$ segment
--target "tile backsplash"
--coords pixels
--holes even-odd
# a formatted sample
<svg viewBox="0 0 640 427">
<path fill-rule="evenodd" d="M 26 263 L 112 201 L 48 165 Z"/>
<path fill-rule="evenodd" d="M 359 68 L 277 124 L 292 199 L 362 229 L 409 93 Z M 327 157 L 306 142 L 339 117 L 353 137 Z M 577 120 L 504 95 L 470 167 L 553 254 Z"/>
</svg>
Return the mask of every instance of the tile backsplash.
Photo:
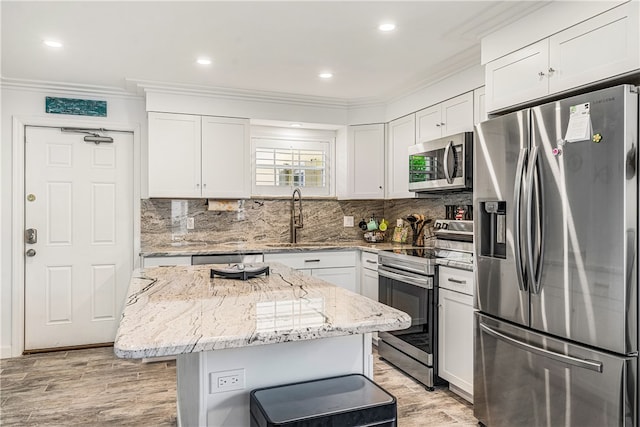
<svg viewBox="0 0 640 427">
<path fill-rule="evenodd" d="M 234 242 L 238 241 L 283 243 L 289 241 L 289 228 L 291 201 L 287 199 L 255 199 L 226 203 L 235 210 L 229 211 L 221 210 L 209 211 L 206 199 L 175 200 L 165 199 L 142 199 L 141 204 L 141 243 L 143 249 L 178 241 Z M 445 204 L 471 204 L 471 193 L 460 193 L 425 199 L 374 200 L 325 200 L 303 199 L 304 228 L 298 230 L 298 242 L 328 242 L 342 241 L 349 242 L 362 240 L 362 232 L 357 226 L 362 218 L 368 220 L 373 213 L 377 219 L 386 218 L 393 229 L 397 218 L 403 218 L 412 213 L 424 214 L 428 218 L 445 218 Z M 354 227 L 343 227 L 343 216 L 354 216 Z M 188 218 L 194 218 L 194 229 L 188 229 Z"/>
</svg>

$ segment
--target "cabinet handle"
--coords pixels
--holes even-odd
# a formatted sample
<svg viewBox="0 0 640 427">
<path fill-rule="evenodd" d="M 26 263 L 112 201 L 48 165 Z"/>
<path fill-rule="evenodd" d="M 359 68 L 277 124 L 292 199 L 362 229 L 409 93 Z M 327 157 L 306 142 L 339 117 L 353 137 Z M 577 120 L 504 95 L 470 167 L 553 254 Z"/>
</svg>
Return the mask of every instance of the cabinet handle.
<svg viewBox="0 0 640 427">
<path fill-rule="evenodd" d="M 379 189 L 382 189 L 384 187 L 380 186 L 379 185 Z"/>
<path fill-rule="evenodd" d="M 377 264 L 377 261 L 375 261 L 367 259 L 366 262 L 369 263 L 373 264 Z"/>
<path fill-rule="evenodd" d="M 441 122 L 440 124 L 441 126 L 445 126 L 445 123 Z"/>
<path fill-rule="evenodd" d="M 304 261 L 305 263 L 310 262 L 319 262 L 322 260 L 318 259 L 305 259 Z"/>
<path fill-rule="evenodd" d="M 459 284 L 465 284 L 466 282 L 466 280 L 461 280 L 450 278 L 448 278 L 448 281 L 451 282 Z"/>
<path fill-rule="evenodd" d="M 203 185 L 203 188 L 206 188 L 207 186 L 207 185 L 205 182 Z"/>
<path fill-rule="evenodd" d="M 550 74 L 555 72 L 556 70 L 552 67 L 551 66 L 548 70 L 549 75 Z"/>
<path fill-rule="evenodd" d="M 440 127 L 441 125 L 442 124 L 436 123 L 436 127 Z"/>
<path fill-rule="evenodd" d="M 200 184 L 196 184 L 196 188 L 199 188 L 200 186 Z"/>
<path fill-rule="evenodd" d="M 540 77 L 544 77 L 545 75 L 545 73 L 541 71 L 538 73 L 539 78 Z"/>
</svg>

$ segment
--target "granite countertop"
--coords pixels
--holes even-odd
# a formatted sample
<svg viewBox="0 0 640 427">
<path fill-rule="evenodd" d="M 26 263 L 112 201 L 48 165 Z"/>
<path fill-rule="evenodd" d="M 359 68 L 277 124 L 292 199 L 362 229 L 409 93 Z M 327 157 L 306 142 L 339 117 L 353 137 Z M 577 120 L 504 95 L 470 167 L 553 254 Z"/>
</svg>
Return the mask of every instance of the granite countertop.
<svg viewBox="0 0 640 427">
<path fill-rule="evenodd" d="M 245 242 L 212 242 L 182 241 L 165 244 L 157 244 L 151 247 L 143 247 L 140 253 L 141 256 L 182 256 L 216 254 L 241 254 L 287 252 L 327 250 L 342 250 L 357 249 L 374 252 L 379 250 L 414 247 L 410 244 L 390 242 L 370 243 L 361 240 L 349 242 L 302 242 L 293 244 L 287 243 Z"/>
<path fill-rule="evenodd" d="M 254 266 L 270 265 L 270 275 L 253 278 L 246 281 L 221 278 L 209 279 L 210 265 L 192 266 L 158 267 L 138 269 L 133 272 L 126 302 L 114 344 L 115 355 L 124 358 L 144 358 L 285 342 L 409 328 L 411 320 L 407 314 L 316 278 L 304 275 L 279 263 L 251 265 Z"/>
</svg>

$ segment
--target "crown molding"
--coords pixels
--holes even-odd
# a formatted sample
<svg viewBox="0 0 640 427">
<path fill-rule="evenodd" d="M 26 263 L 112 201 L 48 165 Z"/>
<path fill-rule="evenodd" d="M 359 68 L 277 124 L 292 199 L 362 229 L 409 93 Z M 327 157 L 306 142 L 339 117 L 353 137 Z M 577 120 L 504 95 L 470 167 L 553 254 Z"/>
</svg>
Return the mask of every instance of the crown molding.
<svg viewBox="0 0 640 427">
<path fill-rule="evenodd" d="M 134 99 L 141 99 L 140 95 L 120 88 L 114 87 L 80 84 L 74 83 L 43 81 L 0 77 L 0 88 L 16 89 L 37 92 L 53 92 L 79 96 L 93 96 L 116 97 Z"/>
<path fill-rule="evenodd" d="M 385 105 L 406 97 L 421 90 L 437 83 L 463 71 L 480 64 L 480 44 L 478 43 L 461 52 L 436 66 L 429 69 L 421 74 L 429 76 L 420 80 L 409 83 L 397 88 L 388 94 L 384 103 Z"/>
<path fill-rule="evenodd" d="M 339 98 L 314 96 L 280 92 L 222 87 L 196 85 L 133 79 L 126 79 L 128 84 L 136 87 L 138 91 L 143 93 L 152 92 L 160 93 L 210 97 L 221 99 L 240 100 L 254 102 L 263 102 L 326 107 L 333 108 L 346 108 L 349 103 L 347 100 Z"/>
</svg>

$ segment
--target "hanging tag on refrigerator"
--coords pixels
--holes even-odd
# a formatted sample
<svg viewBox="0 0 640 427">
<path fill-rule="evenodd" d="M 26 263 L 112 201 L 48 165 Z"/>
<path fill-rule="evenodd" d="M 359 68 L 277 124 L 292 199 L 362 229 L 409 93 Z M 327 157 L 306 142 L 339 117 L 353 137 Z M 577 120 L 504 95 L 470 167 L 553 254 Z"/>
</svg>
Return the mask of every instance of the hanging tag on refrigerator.
<svg viewBox="0 0 640 427">
<path fill-rule="evenodd" d="M 569 121 L 564 140 L 569 143 L 574 142 L 589 140 L 591 139 L 592 128 L 590 116 L 590 103 L 588 103 L 575 105 L 570 107 L 570 112 Z"/>
</svg>

